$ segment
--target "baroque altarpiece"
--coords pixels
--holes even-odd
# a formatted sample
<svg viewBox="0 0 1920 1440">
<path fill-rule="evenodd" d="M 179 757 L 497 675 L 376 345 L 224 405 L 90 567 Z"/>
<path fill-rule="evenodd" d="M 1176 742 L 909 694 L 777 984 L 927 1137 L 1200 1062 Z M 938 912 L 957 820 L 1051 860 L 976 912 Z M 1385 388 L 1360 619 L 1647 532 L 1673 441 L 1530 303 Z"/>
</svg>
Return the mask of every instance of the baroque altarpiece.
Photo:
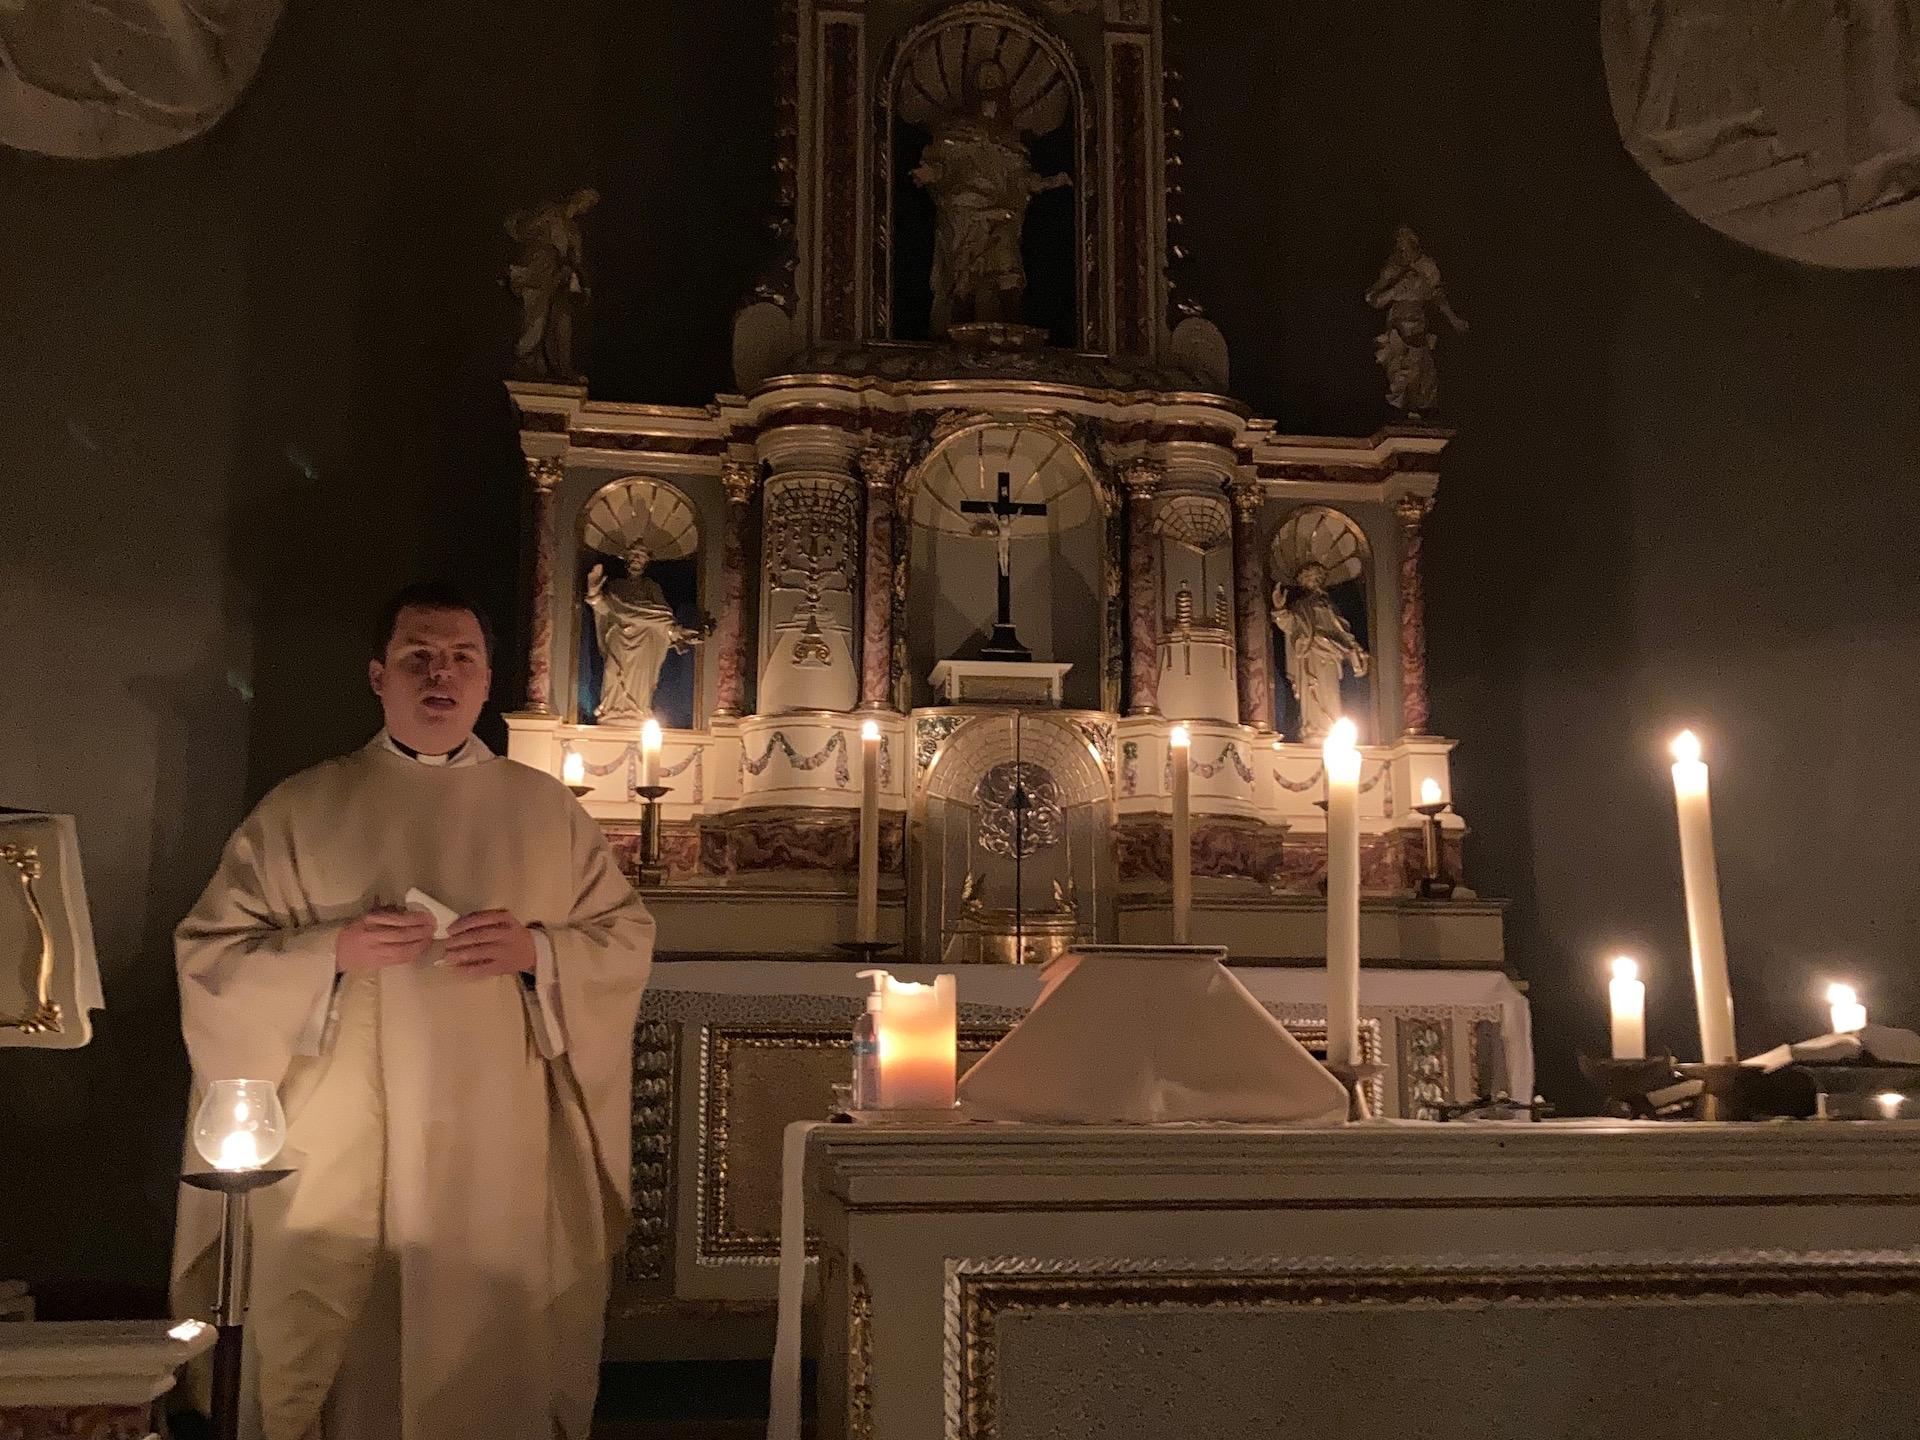
<svg viewBox="0 0 1920 1440">
<path fill-rule="evenodd" d="M 588 806 L 630 861 L 640 842 L 641 722 L 663 725 L 661 879 L 650 890 L 662 952 L 637 1058 L 640 1198 L 624 1296 L 728 1305 L 759 1304 L 770 1294 L 777 1136 L 785 1121 L 820 1111 L 861 989 L 833 943 L 852 938 L 862 723 L 880 729 L 880 936 L 902 947 L 887 963 L 961 967 L 965 1043 L 981 1049 L 1032 999 L 1032 964 L 1079 942 L 1170 939 L 1172 726 L 1185 724 L 1193 821 L 1194 941 L 1227 945 L 1243 980 L 1310 1041 L 1317 1026 L 1324 855 L 1320 737 L 1331 714 L 1352 715 L 1363 738 L 1363 858 L 1366 1027 L 1388 1108 L 1411 1114 L 1526 1078 L 1525 1004 L 1504 973 L 1500 910 L 1461 884 L 1458 814 L 1443 816 L 1442 862 L 1453 898 L 1424 900 L 1423 783 L 1448 796 L 1451 740 L 1429 733 L 1420 547 L 1449 435 L 1403 425 L 1361 439 L 1290 436 L 1231 397 L 1226 338 L 1168 279 L 1179 223 L 1179 102 L 1158 0 L 787 1 L 778 79 L 780 258 L 733 317 L 735 391 L 691 409 L 598 399 L 585 383 L 513 382 L 531 490 L 533 577 L 524 709 L 509 717 L 513 758 L 557 774 L 578 755 Z"/>
</svg>

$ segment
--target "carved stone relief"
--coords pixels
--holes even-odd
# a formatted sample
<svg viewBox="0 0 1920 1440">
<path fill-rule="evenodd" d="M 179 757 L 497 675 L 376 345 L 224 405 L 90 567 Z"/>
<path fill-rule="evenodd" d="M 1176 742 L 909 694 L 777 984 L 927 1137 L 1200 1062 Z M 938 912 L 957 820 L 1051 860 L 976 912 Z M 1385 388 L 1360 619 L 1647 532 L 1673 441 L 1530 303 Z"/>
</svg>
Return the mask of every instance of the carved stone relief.
<svg viewBox="0 0 1920 1440">
<path fill-rule="evenodd" d="M 1842 269 L 1920 265 L 1920 9 L 1904 0 L 1604 0 L 1602 46 L 1615 121 L 1626 147 L 1667 194 L 1692 216 L 1735 239 L 1783 257 Z"/>
</svg>

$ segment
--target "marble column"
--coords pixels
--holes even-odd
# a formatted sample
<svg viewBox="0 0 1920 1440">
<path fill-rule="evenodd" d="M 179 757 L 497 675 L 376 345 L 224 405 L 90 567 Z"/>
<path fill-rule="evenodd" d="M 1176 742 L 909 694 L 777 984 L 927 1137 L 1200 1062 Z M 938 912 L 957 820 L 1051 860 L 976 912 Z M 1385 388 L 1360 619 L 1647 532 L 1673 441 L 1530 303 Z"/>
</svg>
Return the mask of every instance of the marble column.
<svg viewBox="0 0 1920 1440">
<path fill-rule="evenodd" d="M 1400 565 L 1402 734 L 1418 736 L 1427 734 L 1430 719 L 1426 667 L 1425 610 L 1421 557 L 1422 523 L 1433 502 L 1427 497 L 1406 493 L 1395 502 L 1395 512 L 1401 527 Z"/>
<path fill-rule="evenodd" d="M 553 498 L 557 486 L 565 473 L 564 461 L 556 457 L 541 458 L 527 457 L 526 464 L 532 495 L 533 558 L 527 656 L 525 713 L 542 716 L 555 715 L 552 674 L 555 538 L 553 522 Z"/>
<path fill-rule="evenodd" d="M 916 491 L 912 477 L 904 473 L 904 453 L 903 472 L 896 480 L 890 499 L 895 510 L 891 536 L 893 549 L 890 597 L 890 620 L 891 650 L 889 668 L 889 689 L 895 709 L 903 713 L 912 709 L 912 684 L 908 669 L 908 653 L 906 613 L 913 534 L 912 510 Z"/>
<path fill-rule="evenodd" d="M 865 483 L 865 505 L 860 709 L 885 709 L 892 703 L 894 642 L 894 573 L 896 562 L 894 535 L 895 490 L 904 462 L 904 452 L 896 446 L 872 446 L 862 451 L 857 461 Z"/>
<path fill-rule="evenodd" d="M 752 461 L 730 460 L 723 464 L 721 478 L 726 497 L 726 516 L 722 547 L 722 594 L 713 645 L 717 668 L 715 715 L 734 718 L 742 713 L 744 680 L 749 638 L 745 634 L 745 574 L 744 537 L 753 495 L 758 482 L 758 464 Z"/>
<path fill-rule="evenodd" d="M 1275 726 L 1269 593 L 1262 553 L 1259 518 L 1265 494 L 1257 480 L 1235 481 L 1230 487 L 1234 516 L 1233 540 L 1237 630 L 1236 655 L 1240 722 L 1261 731 L 1271 731 Z"/>
<path fill-rule="evenodd" d="M 1159 617 L 1157 538 L 1153 532 L 1154 497 L 1165 476 L 1165 467 L 1155 462 L 1138 459 L 1127 466 L 1122 476 L 1127 492 L 1128 522 L 1128 645 L 1130 657 L 1129 715 L 1154 715 L 1158 713 Z"/>
</svg>

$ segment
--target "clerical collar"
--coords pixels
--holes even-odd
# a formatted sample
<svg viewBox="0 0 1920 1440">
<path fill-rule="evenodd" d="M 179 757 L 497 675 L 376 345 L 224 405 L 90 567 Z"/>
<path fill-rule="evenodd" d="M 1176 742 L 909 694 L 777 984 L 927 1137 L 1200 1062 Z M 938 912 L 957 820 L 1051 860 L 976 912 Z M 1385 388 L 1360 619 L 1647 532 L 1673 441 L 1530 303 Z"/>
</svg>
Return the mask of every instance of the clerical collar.
<svg viewBox="0 0 1920 1440">
<path fill-rule="evenodd" d="M 433 766 L 446 766 L 456 763 L 471 742 L 471 737 L 452 751 L 441 755 L 432 755 L 421 752 L 405 744 L 389 733 L 386 738 L 389 746 L 402 755 L 424 765 Z"/>
</svg>

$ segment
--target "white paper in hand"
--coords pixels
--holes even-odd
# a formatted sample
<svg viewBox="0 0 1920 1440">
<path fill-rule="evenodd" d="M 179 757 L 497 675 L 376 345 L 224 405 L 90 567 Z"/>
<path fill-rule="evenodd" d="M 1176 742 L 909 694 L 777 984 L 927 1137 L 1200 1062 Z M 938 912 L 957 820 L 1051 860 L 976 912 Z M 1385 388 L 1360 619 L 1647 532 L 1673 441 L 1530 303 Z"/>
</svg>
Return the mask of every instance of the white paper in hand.
<svg viewBox="0 0 1920 1440">
<path fill-rule="evenodd" d="M 1154 1123 L 1220 1121 L 1323 1124 L 1344 1121 L 1348 1103 L 1342 1086 L 1223 966 L 1224 949 L 1084 946 L 1049 965 L 1042 992 L 1029 1014 L 971 1069 L 958 1086 L 964 1110 L 974 1118 L 1073 1123 Z"/>
<path fill-rule="evenodd" d="M 418 888 L 409 889 L 403 901 L 407 907 L 423 910 L 435 919 L 434 939 L 439 940 L 447 938 L 448 926 L 460 917 L 457 912 Z"/>
</svg>

